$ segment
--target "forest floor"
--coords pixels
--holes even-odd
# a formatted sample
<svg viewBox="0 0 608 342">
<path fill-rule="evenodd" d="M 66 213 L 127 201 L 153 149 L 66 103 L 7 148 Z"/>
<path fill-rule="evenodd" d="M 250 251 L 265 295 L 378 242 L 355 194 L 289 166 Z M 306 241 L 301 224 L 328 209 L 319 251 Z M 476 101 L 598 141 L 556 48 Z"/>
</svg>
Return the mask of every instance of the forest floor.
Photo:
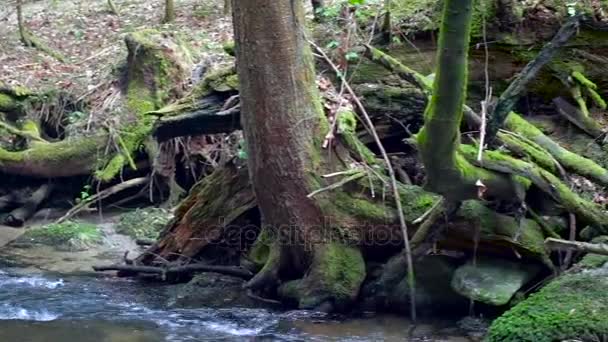
<svg viewBox="0 0 608 342">
<path fill-rule="evenodd" d="M 24 5 L 24 19 L 29 29 L 43 42 L 66 58 L 67 62 L 63 63 L 45 53 L 33 48 L 25 47 L 19 39 L 16 10 L 12 5 L 0 7 L 0 80 L 0 84 L 25 86 L 33 90 L 64 89 L 78 98 L 92 95 L 105 84 L 116 80 L 115 71 L 125 59 L 127 52 L 122 38 L 128 33 L 147 28 L 159 29 L 164 32 L 172 32 L 189 44 L 196 61 L 222 50 L 222 45 L 232 39 L 232 27 L 230 19 L 223 14 L 223 0 L 202 1 L 190 0 L 179 1 L 176 6 L 177 18 L 173 24 L 161 24 L 164 12 L 164 1 L 134 0 L 114 0 L 120 12 L 118 16 L 109 12 L 106 0 L 76 0 L 72 1 L 44 0 L 42 1 L 26 1 Z M 93 102 L 103 99 L 93 95 L 89 100 Z"/>
</svg>

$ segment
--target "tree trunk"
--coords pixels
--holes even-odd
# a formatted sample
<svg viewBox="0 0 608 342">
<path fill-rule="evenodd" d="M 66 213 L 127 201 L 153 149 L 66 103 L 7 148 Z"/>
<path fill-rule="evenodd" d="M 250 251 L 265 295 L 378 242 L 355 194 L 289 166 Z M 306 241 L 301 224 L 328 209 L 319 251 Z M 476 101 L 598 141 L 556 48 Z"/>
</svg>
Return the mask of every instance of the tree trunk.
<svg viewBox="0 0 608 342">
<path fill-rule="evenodd" d="M 165 15 L 163 19 L 163 23 L 170 23 L 174 21 L 176 16 L 175 11 L 174 4 L 174 0 L 166 0 L 165 3 Z"/>
<path fill-rule="evenodd" d="M 250 175 L 261 214 L 264 233 L 272 237 L 271 248 L 264 267 L 247 285 L 254 289 L 275 288 L 282 274 L 288 272 L 297 277 L 306 274 L 303 279 L 285 284 L 284 291 L 287 297 L 296 299 L 302 308 L 315 308 L 354 300 L 365 275 L 364 263 L 360 251 L 345 244 L 323 240 L 332 232 L 325 219 L 329 210 L 321 205 L 326 197 L 324 193 L 313 198 L 307 195 L 325 185 L 320 175 L 345 167 L 341 165 L 330 167 L 324 158 L 328 152 L 320 150 L 328 126 L 316 87 L 313 60 L 306 38 L 303 6 L 300 1 L 253 0 L 234 2 L 233 14 L 242 114 L 241 119 L 248 150 L 248 162 Z"/>
<path fill-rule="evenodd" d="M 423 163 L 427 172 L 427 189 L 443 195 L 450 201 L 457 201 L 480 198 L 479 186 L 483 187 L 485 196 L 507 199 L 517 199 L 513 180 L 500 174 L 490 172 L 473 166 L 458 153 L 460 142 L 460 128 L 467 89 L 468 55 L 473 4 L 472 0 L 445 2 L 438 49 L 438 66 L 434 83 L 432 97 L 425 113 L 425 125 L 417 138 Z"/>
<path fill-rule="evenodd" d="M 24 21 L 23 19 L 22 0 L 17 0 L 16 5 L 17 12 L 18 26 L 20 37 L 24 45 L 28 46 L 32 45 L 28 37 L 27 31 L 25 27 Z"/>
<path fill-rule="evenodd" d="M 107 3 L 109 10 L 110 13 L 115 15 L 119 15 L 119 13 L 118 9 L 113 0 L 108 0 Z"/>
</svg>

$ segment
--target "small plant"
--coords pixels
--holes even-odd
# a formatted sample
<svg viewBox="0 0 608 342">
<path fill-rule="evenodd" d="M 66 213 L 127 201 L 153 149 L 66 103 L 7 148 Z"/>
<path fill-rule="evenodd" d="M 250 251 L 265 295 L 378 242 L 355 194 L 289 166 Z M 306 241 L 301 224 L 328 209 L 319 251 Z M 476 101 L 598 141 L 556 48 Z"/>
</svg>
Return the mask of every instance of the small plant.
<svg viewBox="0 0 608 342">
<path fill-rule="evenodd" d="M 143 209 L 137 209 L 134 211 L 122 214 L 116 227 L 117 233 L 127 235 L 136 239 L 156 239 L 158 235 L 170 220 L 172 216 L 169 210 L 158 208 L 147 208 Z"/>
<path fill-rule="evenodd" d="M 77 204 L 78 203 L 82 202 L 88 199 L 91 195 L 91 193 L 90 193 L 92 188 L 91 185 L 85 185 L 81 191 L 78 198 L 76 200 Z"/>
</svg>

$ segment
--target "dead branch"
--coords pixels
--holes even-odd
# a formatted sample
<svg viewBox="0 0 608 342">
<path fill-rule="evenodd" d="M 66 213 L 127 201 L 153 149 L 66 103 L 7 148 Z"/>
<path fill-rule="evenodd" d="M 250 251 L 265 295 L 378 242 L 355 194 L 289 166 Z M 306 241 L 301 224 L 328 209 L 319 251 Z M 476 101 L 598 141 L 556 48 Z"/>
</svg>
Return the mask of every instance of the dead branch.
<svg viewBox="0 0 608 342">
<path fill-rule="evenodd" d="M 233 276 L 248 280 L 253 277 L 253 273 L 243 268 L 236 266 L 220 266 L 195 263 L 181 266 L 169 267 L 141 266 L 125 265 L 93 266 L 93 270 L 97 272 L 114 271 L 124 272 L 130 275 L 136 275 L 140 273 L 149 274 L 157 274 L 162 275 L 164 279 L 169 275 L 187 275 L 200 272 L 210 272 Z"/>
<path fill-rule="evenodd" d="M 566 43 L 569 39 L 577 33 L 580 25 L 581 16 L 575 16 L 565 23 L 550 42 L 546 44 L 537 56 L 527 64 L 517 77 L 501 95 L 492 114 L 488 123 L 487 132 L 487 137 L 488 141 L 492 140 L 498 131 L 503 125 L 507 117 L 512 110 L 518 100 L 525 92 L 529 83 L 536 77 L 538 73 Z"/>
<path fill-rule="evenodd" d="M 87 208 L 91 204 L 93 203 L 130 188 L 143 185 L 149 181 L 149 177 L 139 177 L 141 178 L 136 178 L 120 183 L 91 196 L 81 202 L 69 210 L 64 216 L 57 220 L 57 223 L 60 223 L 72 217 L 79 212 Z"/>
<path fill-rule="evenodd" d="M 576 241 L 569 241 L 560 239 L 552 238 L 547 238 L 545 241 L 545 246 L 550 250 L 556 250 L 577 251 L 608 256 L 608 244 L 603 243 L 599 243 L 595 244 Z"/>
</svg>

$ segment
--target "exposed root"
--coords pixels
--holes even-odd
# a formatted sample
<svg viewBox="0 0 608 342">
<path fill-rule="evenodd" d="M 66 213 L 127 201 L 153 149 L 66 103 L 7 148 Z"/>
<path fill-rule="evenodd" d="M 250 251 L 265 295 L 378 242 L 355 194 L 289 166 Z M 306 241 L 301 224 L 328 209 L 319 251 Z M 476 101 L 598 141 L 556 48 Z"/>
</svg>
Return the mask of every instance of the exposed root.
<svg viewBox="0 0 608 342">
<path fill-rule="evenodd" d="M 283 249 L 278 242 L 274 242 L 270 247 L 268 257 L 264 266 L 255 276 L 244 285 L 245 288 L 255 291 L 264 291 L 268 289 L 273 289 L 277 287 L 280 279 L 279 274 L 283 261 L 284 253 Z"/>
<path fill-rule="evenodd" d="M 565 209 L 581 218 L 587 223 L 593 225 L 598 232 L 608 232 L 608 215 L 605 213 L 595 204 L 585 200 L 575 193 L 557 177 L 551 173 L 537 166 L 505 155 L 495 151 L 485 151 L 483 166 L 491 170 L 522 176 L 532 181 L 535 185 L 564 206 Z M 461 145 L 459 150 L 467 160 L 473 163 L 478 163 L 476 160 L 476 149 L 468 145 Z"/>
<path fill-rule="evenodd" d="M 112 271 L 119 271 L 130 276 L 136 275 L 140 273 L 151 274 L 158 274 L 162 276 L 163 280 L 174 279 L 175 276 L 188 275 L 199 272 L 213 272 L 241 278 L 246 280 L 251 279 L 252 275 L 248 270 L 239 267 L 229 266 L 218 266 L 195 263 L 189 265 L 169 267 L 140 266 L 132 265 L 120 265 L 98 266 L 93 266 L 93 270 L 97 272 Z"/>
</svg>

